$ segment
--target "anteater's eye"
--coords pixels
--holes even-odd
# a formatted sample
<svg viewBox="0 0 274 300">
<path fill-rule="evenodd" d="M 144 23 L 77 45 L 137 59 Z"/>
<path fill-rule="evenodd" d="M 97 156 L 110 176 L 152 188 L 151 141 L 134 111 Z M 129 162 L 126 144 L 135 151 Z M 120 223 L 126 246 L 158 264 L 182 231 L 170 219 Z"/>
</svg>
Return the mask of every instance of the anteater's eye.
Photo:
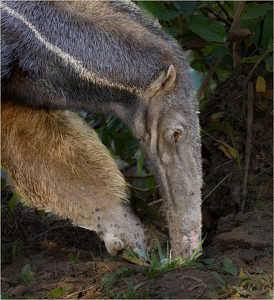
<svg viewBox="0 0 274 300">
<path fill-rule="evenodd" d="M 172 135 L 172 140 L 176 142 L 181 136 L 182 134 L 181 130 L 175 130 Z"/>
</svg>

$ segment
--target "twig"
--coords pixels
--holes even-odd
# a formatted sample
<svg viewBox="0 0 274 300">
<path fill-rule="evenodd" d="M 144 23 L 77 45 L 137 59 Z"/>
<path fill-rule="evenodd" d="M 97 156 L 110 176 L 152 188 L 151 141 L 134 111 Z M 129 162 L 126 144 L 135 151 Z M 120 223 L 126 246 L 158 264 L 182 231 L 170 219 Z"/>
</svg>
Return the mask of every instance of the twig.
<svg viewBox="0 0 274 300">
<path fill-rule="evenodd" d="M 163 199 L 158 199 L 160 200 L 156 200 L 152 202 L 148 203 L 148 205 L 153 206 L 151 205 L 157 204 L 163 202 Z"/>
<path fill-rule="evenodd" d="M 243 126 L 245 130 L 246 128 L 246 119 L 245 115 L 246 97 L 246 87 L 248 82 L 252 76 L 255 70 L 263 59 L 270 51 L 273 47 L 273 43 L 271 46 L 258 61 L 254 66 L 248 75 L 243 86 L 243 92 L 242 90 L 243 97 L 243 101 L 242 112 Z"/>
<path fill-rule="evenodd" d="M 254 111 L 254 96 L 253 83 L 249 81 L 248 86 L 248 96 L 247 94 L 248 102 L 248 107 L 247 128 L 246 137 L 245 158 L 245 164 L 244 173 L 243 188 L 242 195 L 243 197 L 241 205 L 241 210 L 242 214 L 244 212 L 245 204 L 245 199 L 247 191 L 247 181 L 249 168 L 251 153 L 251 149 L 252 131 L 253 127 Z"/>
<path fill-rule="evenodd" d="M 78 291 L 69 295 L 65 297 L 65 299 L 73 295 L 75 295 L 86 291 L 90 289 L 96 287 L 94 285 L 84 290 Z"/>
<path fill-rule="evenodd" d="M 223 56 L 218 58 L 217 58 L 214 63 L 210 70 L 208 72 L 201 85 L 196 94 L 196 100 L 199 101 L 205 89 L 214 73 L 219 64 L 222 60 Z M 231 26 L 230 30 L 232 30 L 237 23 L 239 22 L 240 18 L 243 8 L 245 1 L 241 1 L 239 5 L 238 9 L 235 15 L 235 17 Z M 229 47 L 230 42 L 226 42 L 222 45 L 227 48 Z"/>
<path fill-rule="evenodd" d="M 235 68 L 239 62 L 241 58 L 242 53 L 241 52 L 241 40 L 239 43 L 239 41 L 237 42 L 233 42 L 233 50 L 236 50 L 233 53 L 233 67 Z M 234 11 L 237 11 L 239 6 L 241 2 L 235 1 L 234 2 Z M 240 23 L 238 25 L 240 28 Z"/>
<path fill-rule="evenodd" d="M 220 2 L 221 1 L 217 1 L 217 3 L 218 5 L 227 17 L 228 20 L 232 20 L 231 19 L 229 15 L 226 10 L 225 10 L 223 6 Z"/>
<path fill-rule="evenodd" d="M 191 276 L 184 275 L 179 278 L 190 278 L 194 280 L 195 281 L 199 282 L 206 288 L 207 288 L 203 282 L 200 278 L 196 278 Z"/>
</svg>

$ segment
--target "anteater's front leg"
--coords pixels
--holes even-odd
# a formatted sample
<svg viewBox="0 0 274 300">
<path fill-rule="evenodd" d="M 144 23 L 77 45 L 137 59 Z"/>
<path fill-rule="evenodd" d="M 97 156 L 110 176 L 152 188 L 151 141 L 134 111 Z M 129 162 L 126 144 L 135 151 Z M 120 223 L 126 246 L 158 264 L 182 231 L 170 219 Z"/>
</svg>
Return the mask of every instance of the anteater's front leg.
<svg viewBox="0 0 274 300">
<path fill-rule="evenodd" d="M 60 216 L 68 217 L 73 220 L 74 224 L 86 226 L 90 229 L 97 231 L 105 242 L 108 252 L 112 255 L 116 255 L 118 250 L 123 250 L 126 246 L 137 247 L 146 252 L 147 239 L 144 227 L 132 211 L 128 201 L 124 178 L 119 171 L 107 150 L 97 137 L 95 132 L 89 128 L 76 116 L 68 112 L 58 111 L 49 111 L 18 106 L 6 101 L 2 106 L 2 164 L 11 178 L 13 183 L 19 194 L 34 203 L 41 203 Z"/>
</svg>

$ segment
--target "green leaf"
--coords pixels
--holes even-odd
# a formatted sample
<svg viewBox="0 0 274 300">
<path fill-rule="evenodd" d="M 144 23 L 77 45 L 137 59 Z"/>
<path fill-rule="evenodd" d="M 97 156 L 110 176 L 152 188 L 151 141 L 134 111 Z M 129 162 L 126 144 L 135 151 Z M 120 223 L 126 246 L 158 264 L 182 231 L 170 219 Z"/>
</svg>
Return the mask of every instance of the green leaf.
<svg viewBox="0 0 274 300">
<path fill-rule="evenodd" d="M 267 3 L 265 4 L 260 4 L 257 6 L 253 8 L 248 11 L 247 12 L 247 13 L 242 16 L 241 20 L 251 19 L 255 19 L 262 15 L 265 15 L 268 11 L 273 9 L 273 5 Z"/>
<path fill-rule="evenodd" d="M 143 151 L 141 151 L 140 156 L 137 162 L 137 171 L 138 175 L 140 175 L 143 167 L 144 155 Z"/>
<path fill-rule="evenodd" d="M 9 294 L 8 292 L 1 292 L 1 299 L 10 299 Z"/>
<path fill-rule="evenodd" d="M 90 253 L 94 262 L 98 262 L 97 261 L 92 252 L 90 250 Z"/>
<path fill-rule="evenodd" d="M 154 250 L 155 249 L 152 249 L 151 260 L 151 265 L 152 269 L 160 268 L 161 267 L 158 261 L 157 260 Z"/>
<path fill-rule="evenodd" d="M 170 19 L 173 19 L 179 16 L 179 14 L 177 13 L 178 12 L 172 9 L 170 9 L 168 10 L 170 15 Z"/>
<path fill-rule="evenodd" d="M 196 6 L 196 2 L 194 1 L 172 1 L 172 2 L 176 8 L 177 8 L 179 13 L 186 17 L 187 21 L 190 22 L 190 21 L 189 17 L 191 13 L 192 14 Z"/>
<path fill-rule="evenodd" d="M 17 201 L 18 197 L 18 195 L 16 191 L 14 189 L 13 192 L 13 196 L 11 200 L 9 201 L 8 202 L 9 207 L 11 211 L 12 212 L 13 212 L 16 206 Z"/>
<path fill-rule="evenodd" d="M 206 283 L 205 283 L 206 286 L 214 291 L 217 291 L 219 289 L 214 286 Z"/>
<path fill-rule="evenodd" d="M 260 36 L 261 31 L 260 27 L 258 23 L 250 20 L 245 20 L 247 21 L 242 21 L 245 23 L 244 27 L 249 28 L 247 29 L 251 30 L 249 31 L 254 33 L 254 36 L 250 38 L 250 41 L 256 45 L 258 43 Z"/>
<path fill-rule="evenodd" d="M 3 243 L 1 243 L 1 252 L 3 255 L 5 259 L 6 260 L 2 260 L 1 258 L 1 264 L 3 265 L 5 263 L 9 264 L 10 263 L 9 260 L 8 256 L 6 252 L 5 247 Z"/>
<path fill-rule="evenodd" d="M 175 36 L 178 34 L 180 29 L 179 28 L 171 27 L 172 28 L 163 27 L 164 31 L 170 35 L 174 37 Z"/>
<path fill-rule="evenodd" d="M 66 289 L 64 289 L 57 287 L 59 288 L 54 289 L 51 291 L 51 295 L 55 298 L 59 297 L 64 291 Z"/>
<path fill-rule="evenodd" d="M 12 257 L 14 258 L 16 254 L 17 247 L 18 243 L 18 241 L 16 240 L 13 245 L 12 252 Z"/>
<path fill-rule="evenodd" d="M 138 188 L 133 186 L 127 182 L 126 181 L 126 186 L 130 188 L 134 192 L 136 191 L 137 193 L 144 194 L 152 195 L 154 194 L 154 190 L 151 188 Z"/>
<path fill-rule="evenodd" d="M 215 58 L 218 58 L 225 55 L 226 53 L 227 55 L 227 51 L 226 47 L 222 46 L 218 46 L 214 48 L 212 52 L 212 56 Z"/>
<path fill-rule="evenodd" d="M 134 157 L 139 145 L 138 142 L 133 136 L 130 131 L 128 131 L 123 134 L 121 133 L 115 137 L 114 142 L 115 152 L 116 150 L 117 155 L 119 155 L 121 159 L 131 164 L 134 164 L 137 160 L 130 157 Z"/>
<path fill-rule="evenodd" d="M 75 257 L 71 252 L 69 255 L 69 257 L 74 264 L 77 264 L 78 263 Z"/>
<path fill-rule="evenodd" d="M 229 122 L 224 121 L 224 122 L 221 123 L 221 128 L 222 126 L 223 130 L 231 134 L 236 138 L 238 138 L 238 133 L 234 130 L 233 129 L 229 123 Z"/>
<path fill-rule="evenodd" d="M 226 258 L 224 259 L 223 260 L 223 264 L 224 268 L 221 270 L 225 272 L 225 273 L 229 273 L 234 276 L 237 276 L 238 273 L 236 268 L 233 264 L 232 260 L 230 258 Z"/>
<path fill-rule="evenodd" d="M 107 133 L 114 137 L 115 134 L 118 129 L 119 124 L 121 128 L 122 124 L 121 126 L 121 120 L 116 117 L 111 118 L 113 119 L 110 118 L 107 120 L 111 121 L 107 124 L 106 133 Z"/>
<path fill-rule="evenodd" d="M 142 299 L 148 299 L 149 297 L 150 291 L 149 290 L 145 290 L 142 295 Z"/>
<path fill-rule="evenodd" d="M 267 59 L 266 63 L 266 67 L 267 71 L 272 72 L 273 72 L 273 56 L 271 56 Z"/>
<path fill-rule="evenodd" d="M 211 265 L 215 263 L 214 262 L 217 260 L 214 258 L 210 259 L 203 259 L 203 260 L 207 265 Z"/>
<path fill-rule="evenodd" d="M 213 274 L 217 279 L 218 280 L 222 283 L 224 284 L 224 280 L 222 278 L 218 273 L 214 271 Z"/>
<path fill-rule="evenodd" d="M 159 253 L 160 261 L 164 260 L 164 258 L 160 244 L 158 239 L 157 239 L 158 253 Z"/>
<path fill-rule="evenodd" d="M 256 103 L 256 107 L 260 109 L 261 111 L 265 111 L 268 105 L 268 99 L 264 98 L 262 102 L 260 103 Z"/>
<path fill-rule="evenodd" d="M 170 20 L 170 14 L 166 7 L 160 2 L 156 1 L 154 2 L 153 2 L 155 9 L 156 13 L 156 17 L 161 20 L 168 21 Z"/>
<path fill-rule="evenodd" d="M 215 294 L 217 292 L 213 291 L 209 293 L 208 293 L 206 297 L 209 299 L 213 299 L 212 298 Z"/>
<path fill-rule="evenodd" d="M 273 299 L 274 297 L 274 290 L 271 290 L 267 293 L 266 294 L 267 299 Z"/>
<path fill-rule="evenodd" d="M 138 255 L 146 259 L 146 260 L 150 260 L 149 259 L 146 254 L 137 248 L 135 248 L 134 251 L 135 253 L 140 254 Z"/>
<path fill-rule="evenodd" d="M 263 289 L 263 285 L 264 285 L 261 279 L 259 278 L 257 278 L 256 281 L 255 286 L 256 284 L 256 289 L 260 291 Z"/>
<path fill-rule="evenodd" d="M 152 1 L 137 1 L 138 6 L 142 9 L 150 16 L 154 18 L 156 18 L 156 13 L 154 5 Z"/>
<path fill-rule="evenodd" d="M 158 220 L 160 221 L 161 219 L 157 212 L 149 205 L 148 204 L 146 201 L 139 197 L 134 196 L 133 198 L 134 202 L 143 212 L 151 216 L 156 220 Z"/>
<path fill-rule="evenodd" d="M 251 63 L 255 63 L 262 57 L 259 55 L 255 55 L 251 57 L 245 57 L 240 60 L 240 62 L 246 63 L 244 62 Z"/>
<path fill-rule="evenodd" d="M 223 117 L 224 112 L 219 112 L 214 114 L 213 115 L 212 113 L 211 118 L 215 119 Z"/>
<path fill-rule="evenodd" d="M 124 253 L 129 256 L 134 257 L 132 258 L 138 259 L 130 248 L 128 247 Z"/>
<path fill-rule="evenodd" d="M 155 182 L 154 177 L 149 177 L 151 178 L 146 178 L 146 184 L 147 188 L 151 189 L 155 187 Z M 151 170 L 149 174 L 153 174 L 153 170 L 152 172 Z"/>
<path fill-rule="evenodd" d="M 1 187 L 5 187 L 7 183 L 5 179 L 1 179 Z"/>
<path fill-rule="evenodd" d="M 195 261 L 201 254 L 196 255 L 199 250 L 201 247 L 206 238 L 206 237 L 205 235 L 204 239 L 203 239 L 195 250 L 191 257 L 189 262 L 193 261 L 191 260 Z"/>
<path fill-rule="evenodd" d="M 272 40 L 273 36 L 273 12 L 271 12 L 266 15 L 263 26 L 262 39 L 262 43 L 264 42 L 268 43 L 271 38 Z"/>
<path fill-rule="evenodd" d="M 32 282 L 36 281 L 36 279 L 34 273 L 30 271 L 31 266 L 32 265 L 28 264 L 24 266 L 21 272 L 21 276 L 24 282 L 28 285 Z"/>
<path fill-rule="evenodd" d="M 197 34 L 202 38 L 207 41 L 214 42 L 223 43 L 224 39 L 225 31 L 224 27 L 217 21 L 212 19 L 206 18 L 199 15 L 194 15 L 196 16 L 190 16 L 190 22 L 189 29 L 191 30 Z"/>
<path fill-rule="evenodd" d="M 235 288 L 239 294 L 244 295 L 244 296 L 249 295 L 249 293 L 245 291 L 241 288 L 239 287 L 235 287 Z"/>
</svg>

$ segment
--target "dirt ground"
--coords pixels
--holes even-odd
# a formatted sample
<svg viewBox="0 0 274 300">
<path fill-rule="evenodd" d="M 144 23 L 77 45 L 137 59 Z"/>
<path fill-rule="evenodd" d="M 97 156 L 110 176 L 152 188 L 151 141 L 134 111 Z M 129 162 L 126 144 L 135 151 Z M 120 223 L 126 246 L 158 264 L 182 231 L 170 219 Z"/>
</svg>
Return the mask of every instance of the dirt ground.
<svg viewBox="0 0 274 300">
<path fill-rule="evenodd" d="M 106 253 L 106 249 L 95 233 L 81 228 L 75 228 L 66 220 L 60 220 L 50 214 L 42 215 L 36 210 L 25 210 L 21 204 L 17 205 L 12 215 L 7 214 L 5 207 L 11 195 L 6 191 L 2 190 L 2 260 L 1 285 L 2 298 L 54 298 L 50 292 L 59 287 L 64 290 L 61 295 L 55 298 L 68 299 L 118 298 L 187 299 L 224 299 L 267 299 L 273 295 L 273 224 L 273 172 L 271 167 L 273 163 L 273 141 L 272 136 L 273 120 L 272 115 L 273 107 L 272 100 L 268 102 L 266 109 L 261 109 L 262 100 L 255 91 L 255 104 L 251 162 L 250 162 L 245 209 L 242 214 L 241 210 L 242 200 L 242 176 L 237 158 L 228 157 L 220 147 L 222 141 L 231 146 L 235 143 L 242 169 L 244 165 L 246 132 L 243 128 L 241 120 L 242 100 L 242 88 L 245 80 L 253 65 L 245 64 L 235 69 L 225 82 L 220 84 L 200 114 L 201 128 L 206 132 L 213 123 L 221 125 L 227 121 L 237 134 L 232 141 L 229 131 L 220 129 L 207 132 L 211 135 L 202 134 L 202 145 L 204 178 L 203 199 L 227 176 L 223 183 L 212 192 L 203 203 L 203 233 L 207 235 L 203 248 L 203 254 L 197 261 L 203 263 L 204 267 L 182 267 L 173 269 L 148 279 L 143 273 L 143 267 L 137 266 L 121 257 L 111 259 Z M 230 258 L 237 271 L 237 275 L 229 275 L 226 289 L 220 287 L 217 294 L 209 286 L 218 287 L 217 272 L 224 281 L 223 260 Z M 267 90 L 272 90 L 272 74 L 265 71 L 263 64 L 254 73 L 251 79 L 254 85 L 259 74 L 266 79 Z M 102 285 L 103 275 L 117 272 L 122 267 L 127 268 L 124 275 L 111 284 L 109 276 L 108 284 Z M 21 271 L 29 263 L 36 280 L 27 285 L 22 279 Z M 242 278 L 252 277 L 253 282 L 248 282 L 239 289 L 235 289 L 240 280 L 238 275 Z M 79 263 L 74 264 L 69 257 L 72 252 Z M 215 259 L 214 264 L 208 265 L 202 259 Z M 222 112 L 221 117 L 213 119 L 212 114 Z M 128 288 L 132 283 L 135 290 L 130 293 Z"/>
</svg>

